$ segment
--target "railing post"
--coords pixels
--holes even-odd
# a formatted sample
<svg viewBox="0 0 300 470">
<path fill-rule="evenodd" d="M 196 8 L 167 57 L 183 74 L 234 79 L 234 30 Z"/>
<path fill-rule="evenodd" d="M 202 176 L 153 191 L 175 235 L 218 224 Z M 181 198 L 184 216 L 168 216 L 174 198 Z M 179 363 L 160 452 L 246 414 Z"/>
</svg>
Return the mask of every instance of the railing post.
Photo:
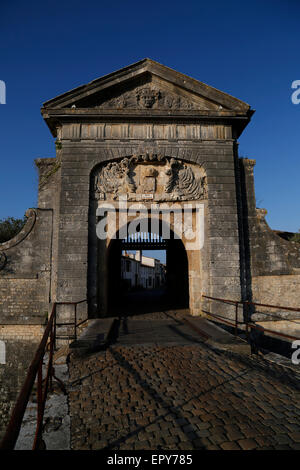
<svg viewBox="0 0 300 470">
<path fill-rule="evenodd" d="M 43 361 L 43 357 L 42 357 L 39 364 L 37 382 L 37 420 L 39 421 L 41 417 L 42 411 L 43 394 L 42 391 L 42 373 Z"/>
<path fill-rule="evenodd" d="M 249 302 L 247 301 L 243 302 L 245 303 L 245 311 L 246 327 L 246 337 L 248 343 L 249 341 L 249 327 L 248 323 L 249 307 Z"/>
<path fill-rule="evenodd" d="M 238 324 L 238 307 L 239 303 L 237 300 L 235 303 L 235 336 L 237 336 Z"/>
<path fill-rule="evenodd" d="M 77 305 L 76 303 L 74 304 L 75 308 L 75 313 L 74 328 L 74 337 L 76 342 L 77 338 Z"/>
<path fill-rule="evenodd" d="M 53 388 L 53 385 L 52 378 L 54 374 L 53 361 L 54 350 L 55 338 L 54 323 L 50 334 L 50 343 L 49 362 L 50 373 L 49 377 L 50 385 L 50 389 L 52 392 Z"/>
<path fill-rule="evenodd" d="M 54 318 L 53 322 L 54 320 L 53 333 L 54 336 L 53 341 L 53 345 L 55 351 L 56 349 L 56 326 L 57 320 L 56 322 L 57 318 L 56 303 L 54 305 Z"/>
<path fill-rule="evenodd" d="M 41 431 L 43 416 L 43 389 L 42 385 L 43 379 L 43 356 L 44 358 L 43 354 L 38 365 L 37 382 L 37 420 L 36 431 L 32 450 L 38 449 L 39 447 Z"/>
</svg>

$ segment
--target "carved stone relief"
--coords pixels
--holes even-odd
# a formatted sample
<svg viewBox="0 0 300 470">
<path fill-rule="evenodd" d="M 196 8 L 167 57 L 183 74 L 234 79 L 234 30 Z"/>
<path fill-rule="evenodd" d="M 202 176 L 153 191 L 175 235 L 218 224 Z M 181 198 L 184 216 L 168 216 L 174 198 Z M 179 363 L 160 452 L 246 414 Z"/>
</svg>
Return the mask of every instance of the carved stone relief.
<svg viewBox="0 0 300 470">
<path fill-rule="evenodd" d="M 206 192 L 205 181 L 205 177 L 196 178 L 192 167 L 172 158 L 169 163 L 171 167 L 165 172 L 169 177 L 165 189 L 167 193 L 173 194 L 177 194 L 177 198 L 185 200 L 187 199 L 192 200 L 197 200 L 205 197 Z"/>
<path fill-rule="evenodd" d="M 98 200 L 115 200 L 121 195 L 126 194 L 128 199 L 132 201 L 148 200 L 151 199 L 155 201 L 177 201 L 198 200 L 206 198 L 206 180 L 203 168 L 198 165 L 187 164 L 180 160 L 164 157 L 159 154 L 146 153 L 139 155 L 134 155 L 129 158 L 123 158 L 121 161 L 108 163 L 100 168 L 95 175 L 93 197 Z"/>
<path fill-rule="evenodd" d="M 119 96 L 113 97 L 95 107 L 100 108 L 112 108 L 145 109 L 149 108 L 168 109 L 178 110 L 179 109 L 199 109 L 197 105 L 183 96 L 179 96 L 175 94 L 161 90 L 154 85 L 138 86 L 135 90 L 126 92 Z"/>
</svg>

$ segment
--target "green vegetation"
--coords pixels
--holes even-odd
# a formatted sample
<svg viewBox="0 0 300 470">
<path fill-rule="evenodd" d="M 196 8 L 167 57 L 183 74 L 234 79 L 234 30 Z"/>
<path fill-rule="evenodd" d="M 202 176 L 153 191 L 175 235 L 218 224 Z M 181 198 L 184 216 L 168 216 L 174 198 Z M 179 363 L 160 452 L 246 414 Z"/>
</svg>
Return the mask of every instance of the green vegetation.
<svg viewBox="0 0 300 470">
<path fill-rule="evenodd" d="M 58 161 L 47 174 L 46 174 L 41 178 L 40 187 L 42 187 L 52 175 L 56 173 L 56 170 L 57 172 L 61 165 L 60 161 L 59 163 Z"/>
<path fill-rule="evenodd" d="M 5 219 L 0 220 L 0 243 L 3 243 L 9 240 L 18 234 L 25 224 L 27 220 L 27 219 L 26 215 L 21 219 L 17 219 L 13 217 L 8 217 Z"/>
</svg>

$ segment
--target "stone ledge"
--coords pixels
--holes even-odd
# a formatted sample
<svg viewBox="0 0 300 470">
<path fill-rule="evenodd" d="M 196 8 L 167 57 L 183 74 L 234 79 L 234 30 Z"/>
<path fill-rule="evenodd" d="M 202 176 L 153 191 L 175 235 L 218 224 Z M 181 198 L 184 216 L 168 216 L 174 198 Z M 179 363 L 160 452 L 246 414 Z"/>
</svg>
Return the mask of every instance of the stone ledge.
<svg viewBox="0 0 300 470">
<path fill-rule="evenodd" d="M 237 353 L 244 354 L 251 354 L 251 348 L 249 344 L 245 341 L 238 337 L 236 337 L 227 331 L 210 322 L 210 321 L 202 317 L 185 317 L 184 320 L 194 329 L 202 336 L 207 338 L 206 343 L 218 349 L 239 352 Z"/>
</svg>

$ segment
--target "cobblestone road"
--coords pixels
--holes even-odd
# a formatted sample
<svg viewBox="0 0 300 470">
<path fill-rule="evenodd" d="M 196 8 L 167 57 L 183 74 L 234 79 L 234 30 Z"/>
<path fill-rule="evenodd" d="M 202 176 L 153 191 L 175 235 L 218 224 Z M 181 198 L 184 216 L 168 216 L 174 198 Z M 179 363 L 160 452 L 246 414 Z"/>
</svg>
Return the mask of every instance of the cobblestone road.
<svg viewBox="0 0 300 470">
<path fill-rule="evenodd" d="M 142 320 L 130 320 L 124 324 L 118 342 L 105 351 L 96 353 L 84 358 L 70 357 L 70 380 L 73 384 L 70 389 L 69 396 L 71 419 L 71 445 L 73 449 L 130 449 L 172 450 L 213 449 L 296 449 L 300 450 L 300 388 L 297 379 L 280 367 L 269 363 L 260 358 L 245 357 L 216 350 L 206 344 L 190 330 L 190 337 L 177 320 L 167 326 L 165 321 L 148 319 L 143 332 Z M 160 341 L 154 334 L 160 330 Z M 133 335 L 135 327 L 138 335 Z"/>
</svg>

